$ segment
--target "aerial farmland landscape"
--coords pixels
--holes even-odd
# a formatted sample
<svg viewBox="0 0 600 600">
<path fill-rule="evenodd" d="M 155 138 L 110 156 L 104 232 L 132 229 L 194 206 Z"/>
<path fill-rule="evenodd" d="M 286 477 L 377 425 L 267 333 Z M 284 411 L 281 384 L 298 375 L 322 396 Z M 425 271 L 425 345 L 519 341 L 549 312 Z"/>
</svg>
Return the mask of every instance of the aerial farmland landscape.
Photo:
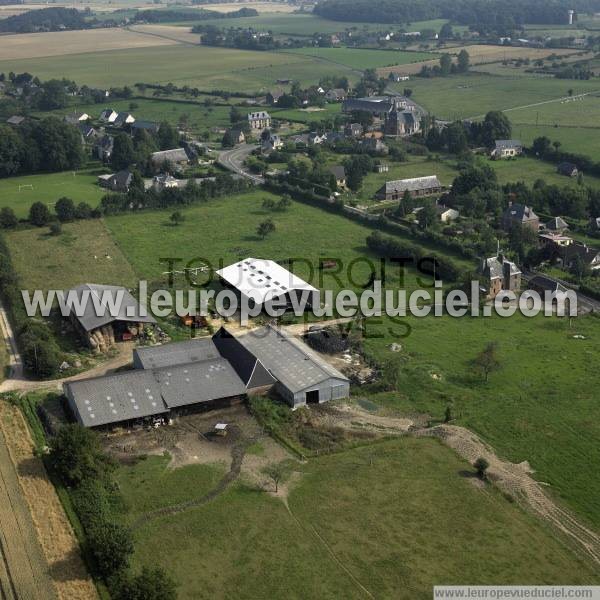
<svg viewBox="0 0 600 600">
<path fill-rule="evenodd" d="M 600 0 L 292 0 L 221 2 L 217 0 L 99 0 L 41 3 L 0 0 L 0 586 L 2 600 L 133 600 L 258 599 L 600 598 Z"/>
</svg>

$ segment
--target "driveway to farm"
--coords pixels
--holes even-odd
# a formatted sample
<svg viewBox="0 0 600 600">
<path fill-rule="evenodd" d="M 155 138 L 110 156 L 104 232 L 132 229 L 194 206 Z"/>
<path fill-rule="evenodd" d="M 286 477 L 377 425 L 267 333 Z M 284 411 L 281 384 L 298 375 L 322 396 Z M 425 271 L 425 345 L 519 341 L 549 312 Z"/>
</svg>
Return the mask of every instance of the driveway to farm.
<svg viewBox="0 0 600 600">
<path fill-rule="evenodd" d="M 243 164 L 246 159 L 254 150 L 258 148 L 258 145 L 246 144 L 240 144 L 233 149 L 221 152 L 219 156 L 218 161 L 222 166 L 231 171 L 251 180 L 254 184 L 260 184 L 264 183 L 264 177 L 250 173 L 245 169 Z"/>
<path fill-rule="evenodd" d="M 125 366 L 131 362 L 133 344 L 129 342 L 123 342 L 116 346 L 118 354 L 88 370 L 82 372 L 72 376 L 51 380 L 39 381 L 26 379 L 23 375 L 21 369 L 20 377 L 12 376 L 4 381 L 0 385 L 0 393 L 13 391 L 26 392 L 42 389 L 56 389 L 60 390 L 64 382 L 101 376 Z"/>
</svg>

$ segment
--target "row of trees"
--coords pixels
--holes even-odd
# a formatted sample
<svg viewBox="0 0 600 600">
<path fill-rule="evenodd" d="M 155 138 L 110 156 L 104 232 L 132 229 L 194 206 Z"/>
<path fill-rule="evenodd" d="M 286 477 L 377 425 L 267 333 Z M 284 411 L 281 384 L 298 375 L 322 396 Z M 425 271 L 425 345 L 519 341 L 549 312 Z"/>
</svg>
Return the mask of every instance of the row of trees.
<svg viewBox="0 0 600 600">
<path fill-rule="evenodd" d="M 147 568 L 136 574 L 131 572 L 130 561 L 134 548 L 132 532 L 119 523 L 113 513 L 120 502 L 112 476 L 116 464 L 102 450 L 97 434 L 77 424 L 71 424 L 62 427 L 50 442 L 51 449 L 48 459 L 49 465 L 68 489 L 76 512 L 84 528 L 86 538 L 84 548 L 93 571 L 107 583 L 112 597 L 118 600 L 176 600 L 176 583 L 159 567 Z"/>
<path fill-rule="evenodd" d="M 5 177 L 25 173 L 32 173 L 40 171 L 52 172 L 76 169 L 82 165 L 84 160 L 84 154 L 79 131 L 74 127 L 63 122 L 59 118 L 49 117 L 38 121 L 26 121 L 17 129 L 7 126 L 0 126 L 0 176 Z"/>
<path fill-rule="evenodd" d="M 446 151 L 452 154 L 462 154 L 471 147 L 478 146 L 493 147 L 496 139 L 510 139 L 512 132 L 512 126 L 507 116 L 502 111 L 489 111 L 481 122 L 475 122 L 469 123 L 461 121 L 456 121 L 441 129 L 434 125 L 426 126 L 425 144 L 430 151 Z"/>
<path fill-rule="evenodd" d="M 450 54 L 444 53 L 439 60 L 439 66 L 437 65 L 431 67 L 427 65 L 423 65 L 419 73 L 419 76 L 424 77 L 447 76 L 453 74 L 460 74 L 465 73 L 469 70 L 470 64 L 470 57 L 468 52 L 464 49 L 462 49 L 457 56 L 457 61 L 454 63 Z"/>
</svg>

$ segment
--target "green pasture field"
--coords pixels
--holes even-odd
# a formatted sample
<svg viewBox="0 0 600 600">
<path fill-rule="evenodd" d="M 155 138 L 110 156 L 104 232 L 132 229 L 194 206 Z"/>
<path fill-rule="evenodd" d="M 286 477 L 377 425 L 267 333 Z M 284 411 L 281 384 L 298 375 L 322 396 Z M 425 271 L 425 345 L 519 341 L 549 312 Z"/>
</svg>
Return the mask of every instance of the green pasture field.
<svg viewBox="0 0 600 600">
<path fill-rule="evenodd" d="M 527 145 L 531 144 L 536 137 L 545 136 L 554 141 L 559 141 L 561 144 L 561 150 L 585 155 L 597 161 L 600 160 L 600 128 L 590 128 L 563 126 L 558 127 L 543 125 L 538 126 L 518 123 L 520 124 L 513 124 L 513 134 Z"/>
<path fill-rule="evenodd" d="M 39 116 L 45 116 L 49 114 L 66 115 L 75 111 L 88 113 L 93 120 L 98 119 L 102 110 L 108 106 L 119 112 L 131 112 L 137 120 L 145 120 L 159 122 L 166 121 L 176 126 L 182 118 L 187 116 L 188 120 L 187 125 L 192 131 L 198 131 L 217 126 L 222 127 L 229 125 L 229 117 L 230 107 L 221 105 L 205 106 L 200 103 L 189 103 L 170 100 L 159 100 L 151 98 L 136 98 L 126 100 L 109 100 L 104 104 L 92 104 L 78 105 L 55 111 L 39 113 Z M 137 106 L 130 109 L 132 103 Z M 215 100 L 222 102 L 220 98 Z"/>
<path fill-rule="evenodd" d="M 356 198 L 359 204 L 378 204 L 373 198 L 375 194 L 387 181 L 432 175 L 437 175 L 441 183 L 446 186 L 450 185 L 457 174 L 454 162 L 438 160 L 430 160 L 420 157 L 412 157 L 406 162 L 399 163 L 387 161 L 390 167 L 388 173 L 370 173 L 363 180 L 363 185 L 356 195 Z"/>
<path fill-rule="evenodd" d="M 341 114 L 341 104 L 337 103 L 330 103 L 319 109 L 309 108 L 311 109 L 278 109 L 273 107 L 268 109 L 271 116 L 277 119 L 288 119 L 294 121 L 305 123 L 315 122 Z"/>
<path fill-rule="evenodd" d="M 517 463 L 528 461 L 535 473 L 535 478 L 548 484 L 547 490 L 596 526 L 600 525 L 600 448 L 597 443 L 600 432 L 600 406 L 596 400 L 600 376 L 596 365 L 600 357 L 600 319 L 593 315 L 571 320 L 545 317 L 515 317 L 407 318 L 403 322 L 410 327 L 410 334 L 399 340 L 397 336 L 406 334 L 406 328 L 385 321 L 380 325 L 374 325 L 365 342 L 370 355 L 397 372 L 400 384 L 397 392 L 370 395 L 371 400 L 402 410 L 428 413 L 435 418 L 443 418 L 445 406 L 450 405 L 456 422 L 477 432 L 503 457 Z M 487 384 L 473 370 L 470 362 L 490 341 L 498 344 L 500 370 L 492 374 Z M 404 348 L 400 355 L 391 352 L 387 345 L 398 340 Z M 576 339 L 574 335 L 583 335 L 585 339 Z"/>
<path fill-rule="evenodd" d="M 0 72 L 31 72 L 43 79 L 64 77 L 81 85 L 113 87 L 117 86 L 132 85 L 137 82 L 185 84 L 203 89 L 219 88 L 253 92 L 262 85 L 275 85 L 275 78 L 282 77 L 314 82 L 324 74 L 339 73 L 339 67 L 317 62 L 309 57 L 273 52 L 263 52 L 201 46 L 196 47 L 175 45 L 167 46 L 80 54 L 46 58 L 0 61 Z"/>
<path fill-rule="evenodd" d="M 531 185 L 538 179 L 543 179 L 546 183 L 562 186 L 578 186 L 577 178 L 571 178 L 561 175 L 556 172 L 556 166 L 549 162 L 543 161 L 533 158 L 523 156 L 513 160 L 500 160 L 494 161 L 490 160 L 486 162 L 497 172 L 498 180 L 501 184 L 512 182 L 522 181 Z M 595 188 L 600 188 L 600 178 L 590 175 L 584 175 L 585 184 Z"/>
<path fill-rule="evenodd" d="M 259 31 L 268 31 L 279 35 L 304 36 L 311 37 L 314 33 L 321 34 L 330 34 L 342 32 L 348 29 L 355 30 L 382 31 L 388 29 L 404 29 L 412 31 L 424 29 L 431 29 L 438 31 L 447 21 L 443 19 L 415 22 L 409 25 L 395 24 L 390 25 L 371 23 L 348 22 L 328 20 L 314 14 L 267 13 L 263 13 L 256 17 L 245 17 L 224 19 L 213 19 L 197 22 L 202 25 L 210 24 L 220 28 L 225 27 L 250 27 Z M 172 23 L 184 27 L 194 26 L 195 22 L 187 21 Z"/>
<path fill-rule="evenodd" d="M 63 224 L 61 236 L 51 236 L 47 227 L 29 229 L 6 233 L 6 239 L 14 265 L 23 289 L 67 289 L 83 283 L 93 283 L 131 286 L 136 285 L 135 275 L 131 267 L 100 219 Z"/>
<path fill-rule="evenodd" d="M 506 111 L 507 115 L 513 123 L 517 123 L 545 125 L 555 125 L 587 127 L 598 126 L 600 118 L 600 95 L 595 94 L 582 97 L 574 97 L 527 108 L 510 109 Z M 577 94 L 577 86 L 566 85 L 567 89 L 573 88 Z"/>
<path fill-rule="evenodd" d="M 470 118 L 482 116 L 490 110 L 500 110 L 513 109 L 562 98 L 568 95 L 568 90 L 572 89 L 575 95 L 592 91 L 600 91 L 600 83 L 592 80 L 584 81 L 561 80 L 553 78 L 502 77 L 474 73 L 469 75 L 426 79 L 415 77 L 411 79 L 410 86 L 413 91 L 413 99 L 438 118 L 447 119 Z M 530 107 L 531 111 L 542 111 L 555 104 L 542 104 L 537 107 Z M 391 86 L 401 92 L 404 84 L 396 84 Z M 517 111 L 513 110 L 508 113 L 511 120 Z M 572 109 L 575 103 L 569 103 Z"/>
<path fill-rule="evenodd" d="M 330 213 L 295 201 L 287 212 L 270 212 L 262 208 L 263 198 L 276 198 L 267 192 L 255 191 L 240 195 L 211 201 L 203 205 L 197 205 L 183 210 L 186 219 L 180 226 L 172 226 L 169 222 L 169 211 L 146 212 L 142 215 L 131 214 L 107 217 L 105 221 L 118 246 L 124 253 L 138 275 L 151 281 L 164 280 L 163 273 L 169 269 L 158 259 L 166 257 L 181 257 L 181 266 L 193 259 L 197 265 L 202 258 L 218 268 L 249 256 L 280 261 L 292 258 L 307 259 L 315 270 L 319 259 L 325 257 L 340 259 L 345 266 L 358 257 L 372 257 L 366 246 L 365 240 L 372 230 L 343 216 Z M 294 272 L 319 288 L 339 289 L 340 285 L 330 273 L 323 271 L 323 281 L 318 279 L 319 272 L 311 273 L 310 267 L 300 261 L 293 268 Z M 270 217 L 274 220 L 277 230 L 262 241 L 256 234 L 258 224 Z M 362 284 L 368 279 L 369 267 L 365 264 L 357 264 L 353 271 L 355 283 Z M 453 257 L 465 270 L 474 267 L 468 260 Z M 343 272 L 340 276 L 342 284 L 354 287 Z M 406 282 L 407 288 L 414 288 L 413 272 Z M 436 250 L 432 245 L 421 244 L 428 251 Z M 225 229 L 229 235 L 222 235 Z"/>
<path fill-rule="evenodd" d="M 286 51 L 286 53 L 298 54 L 307 56 L 361 70 L 372 68 L 377 68 L 435 59 L 438 55 L 425 52 L 411 52 L 395 50 L 384 50 L 340 47 L 336 48 L 323 48 L 312 47 L 308 48 L 302 48 Z"/>
<path fill-rule="evenodd" d="M 10 206 L 19 218 L 26 218 L 33 203 L 39 201 L 46 203 L 52 212 L 55 201 L 64 196 L 71 198 L 77 203 L 86 202 L 95 208 L 105 192 L 96 184 L 98 174 L 105 172 L 99 165 L 95 168 L 87 168 L 76 172 L 72 171 L 11 177 L 0 179 L 0 207 Z M 23 186 L 33 186 L 31 189 Z"/>
<path fill-rule="evenodd" d="M 176 579 L 180 598 L 322 598 L 326 597 L 365 598 L 365 588 L 376 598 L 428 599 L 435 583 L 457 584 L 462 583 L 590 583 L 597 579 L 591 567 L 579 560 L 537 520 L 500 495 L 491 485 L 479 490 L 465 474 L 473 468 L 435 440 L 402 438 L 319 458 L 294 466 L 298 478 L 288 497 L 289 512 L 282 501 L 267 494 L 254 484 L 240 480 L 210 502 L 173 515 L 148 520 L 135 530 L 134 568 L 160 564 Z M 168 471 L 168 457 L 150 457 L 132 466 L 120 466 L 116 476 L 128 510 L 122 517 L 126 524 L 143 517 L 145 512 L 203 496 L 215 486 L 216 466 L 194 465 Z"/>
</svg>

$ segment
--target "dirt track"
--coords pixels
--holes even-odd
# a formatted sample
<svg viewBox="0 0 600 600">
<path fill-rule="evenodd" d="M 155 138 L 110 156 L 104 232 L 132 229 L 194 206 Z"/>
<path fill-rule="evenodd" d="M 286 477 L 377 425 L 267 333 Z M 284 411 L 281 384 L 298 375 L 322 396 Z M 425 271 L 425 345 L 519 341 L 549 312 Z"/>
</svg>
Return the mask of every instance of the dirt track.
<svg viewBox="0 0 600 600">
<path fill-rule="evenodd" d="M 480 457 L 486 458 L 490 465 L 488 471 L 489 477 L 499 488 L 534 511 L 539 516 L 551 524 L 568 538 L 596 563 L 600 566 L 600 535 L 579 522 L 577 518 L 568 511 L 558 506 L 544 491 L 542 485 L 531 477 L 531 469 L 528 463 L 515 464 L 501 459 L 496 455 L 491 447 L 485 443 L 474 433 L 462 427 L 450 425 L 441 425 L 427 430 L 421 430 L 418 434 L 436 437 L 452 448 L 462 457 L 472 463 Z"/>
<path fill-rule="evenodd" d="M 42 462 L 33 452 L 33 446 L 27 426 L 21 413 L 17 408 L 0 401 L 0 471 L 2 478 L 0 489 L 0 537 L 4 571 L 0 568 L 0 577 L 3 591 L 8 590 L 3 597 L 30 600 L 44 599 L 77 600 L 92 600 L 97 597 L 95 586 L 87 574 L 79 552 L 79 546 L 52 484 L 48 478 Z"/>
</svg>

